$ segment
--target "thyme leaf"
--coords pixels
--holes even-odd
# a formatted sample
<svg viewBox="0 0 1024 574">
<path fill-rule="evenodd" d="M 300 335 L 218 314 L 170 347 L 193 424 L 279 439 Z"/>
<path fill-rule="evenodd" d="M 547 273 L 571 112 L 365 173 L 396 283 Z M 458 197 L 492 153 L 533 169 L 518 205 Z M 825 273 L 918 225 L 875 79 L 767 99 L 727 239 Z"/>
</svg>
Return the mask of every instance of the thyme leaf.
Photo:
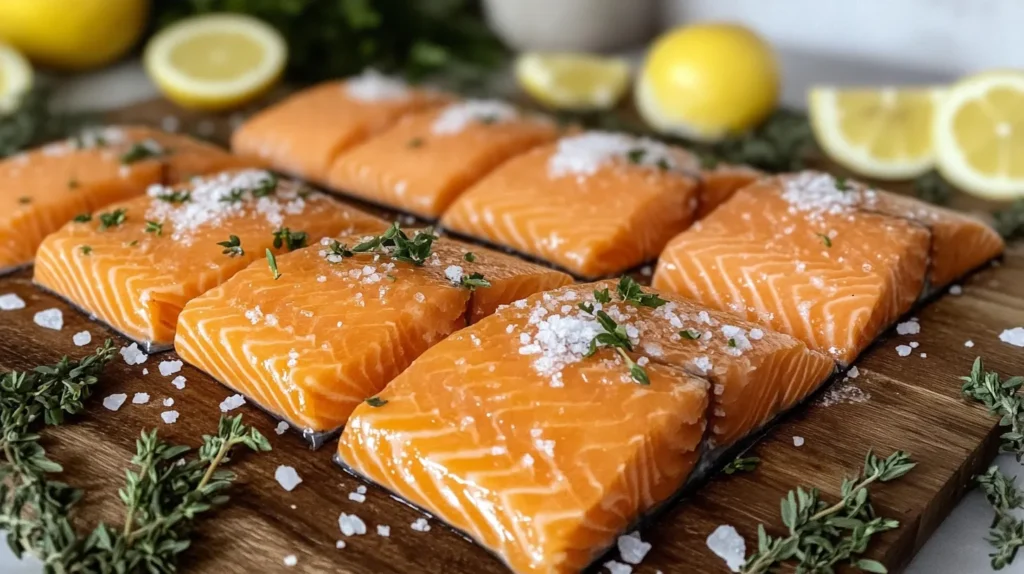
<svg viewBox="0 0 1024 574">
<path fill-rule="evenodd" d="M 239 236 L 234 235 L 229 235 L 229 239 L 225 241 L 219 242 L 216 244 L 223 247 L 222 253 L 232 257 L 244 255 L 244 251 L 241 245 Z"/>
</svg>

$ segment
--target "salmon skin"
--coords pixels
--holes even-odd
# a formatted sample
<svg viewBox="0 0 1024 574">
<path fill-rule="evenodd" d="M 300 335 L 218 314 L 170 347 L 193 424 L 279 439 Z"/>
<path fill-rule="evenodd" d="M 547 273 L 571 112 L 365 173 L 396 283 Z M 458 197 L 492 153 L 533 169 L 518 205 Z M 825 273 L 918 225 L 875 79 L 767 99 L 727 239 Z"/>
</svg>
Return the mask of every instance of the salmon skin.
<svg viewBox="0 0 1024 574">
<path fill-rule="evenodd" d="M 551 263 L 582 277 L 593 278 L 616 274 L 654 258 L 670 238 L 690 225 L 699 203 L 696 178 L 678 168 L 691 162 L 689 153 L 650 140 L 602 132 L 589 132 L 565 138 L 511 159 L 460 196 L 443 216 L 443 228 L 509 248 Z"/>
<path fill-rule="evenodd" d="M 381 389 L 427 349 L 455 331 L 494 312 L 500 305 L 571 282 L 568 275 L 518 260 L 507 255 L 441 238 L 432 240 L 431 253 L 421 265 L 378 252 L 350 252 L 351 248 L 368 238 L 347 235 L 281 256 L 276 260 L 280 275 L 276 280 L 264 262 L 257 261 L 225 283 L 188 303 L 180 316 L 175 346 L 180 356 L 302 431 L 316 446 L 324 435 L 341 427 L 355 407 Z"/>
<path fill-rule="evenodd" d="M 232 151 L 244 157 L 264 161 L 275 169 L 313 182 L 326 183 L 330 166 L 341 153 L 389 127 L 404 114 L 442 104 L 452 97 L 436 91 L 412 88 L 400 80 L 368 70 L 361 75 L 342 81 L 327 82 L 300 91 L 254 115 L 234 132 L 231 143 Z"/>
<path fill-rule="evenodd" d="M 404 117 L 397 125 L 340 156 L 332 166 L 327 182 L 332 189 L 352 194 L 369 201 L 412 213 L 427 219 L 437 219 L 456 197 L 490 171 L 509 158 L 537 145 L 554 140 L 558 134 L 557 127 L 549 118 L 534 114 L 523 114 L 510 104 L 495 100 L 465 100 L 445 107 Z"/>
<path fill-rule="evenodd" d="M 660 258 L 653 281 L 655 288 L 680 294 L 708 307 L 730 312 L 804 341 L 810 348 L 827 353 L 846 366 L 900 316 L 909 310 L 923 292 L 932 242 L 931 230 L 917 221 L 860 208 L 863 195 L 872 193 L 815 171 L 766 179 L 741 190 L 704 220 L 671 241 Z"/>
<path fill-rule="evenodd" d="M 30 264 L 43 238 L 56 230 L 80 213 L 92 211 L 110 203 L 142 194 L 149 185 L 157 183 L 176 183 L 186 176 L 204 174 L 248 163 L 214 146 L 195 140 L 142 127 L 125 126 L 86 130 L 75 137 L 16 155 L 0 162 L 0 185 L 5 191 L 0 197 L 0 273 Z"/>
<path fill-rule="evenodd" d="M 266 249 L 281 253 L 301 242 L 301 232 L 315 240 L 343 231 L 375 232 L 387 226 L 383 221 L 348 207 L 320 193 L 313 192 L 293 182 L 277 180 L 271 173 L 260 170 L 245 170 L 192 179 L 190 183 L 172 187 L 152 185 L 144 196 L 107 206 L 103 213 L 85 214 L 45 238 L 37 254 L 34 283 L 58 295 L 152 351 L 167 348 L 172 343 L 179 312 L 189 300 L 218 285 L 256 259 L 264 260 Z"/>
<path fill-rule="evenodd" d="M 449 523 L 495 553 L 516 572 L 579 572 L 615 540 L 618 534 L 683 488 L 699 456 L 703 437 L 719 447 L 748 434 L 810 393 L 833 372 L 834 362 L 792 338 L 672 296 L 630 301 L 630 281 L 565 286 L 515 302 L 431 348 L 371 401 L 357 407 L 341 437 L 338 455 L 340 463 Z M 591 341 L 607 330 L 599 318 L 602 313 L 629 339 L 632 350 L 618 352 L 606 346 L 592 347 Z M 646 381 L 634 377 L 623 354 L 644 371 Z"/>
</svg>

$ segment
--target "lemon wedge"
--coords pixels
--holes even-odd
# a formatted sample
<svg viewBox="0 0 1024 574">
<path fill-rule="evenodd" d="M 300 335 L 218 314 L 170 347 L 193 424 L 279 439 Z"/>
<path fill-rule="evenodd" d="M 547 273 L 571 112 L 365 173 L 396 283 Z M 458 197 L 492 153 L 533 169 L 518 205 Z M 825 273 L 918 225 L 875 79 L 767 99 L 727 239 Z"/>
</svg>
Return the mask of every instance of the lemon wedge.
<svg viewBox="0 0 1024 574">
<path fill-rule="evenodd" d="M 638 110 L 647 123 L 660 132 L 701 141 L 716 141 L 730 134 L 751 129 L 764 120 L 777 105 L 780 87 L 777 62 L 772 48 L 751 30 L 735 24 L 709 23 L 687 26 L 668 32 L 656 40 L 645 60 L 635 90 L 635 99 Z"/>
<path fill-rule="evenodd" d="M 935 118 L 934 126 L 937 163 L 942 176 L 958 187 L 977 196 L 998 200 L 1006 200 L 1024 196 L 1024 72 L 1010 71 L 999 71 L 980 74 L 963 79 L 950 89 Z"/>
<path fill-rule="evenodd" d="M 182 20 L 162 30 L 151 39 L 145 50 L 144 61 L 147 72 L 166 96 L 183 107 L 210 110 L 216 110 L 236 107 L 253 99 L 271 87 L 281 75 L 287 59 L 287 47 L 283 38 L 274 28 L 257 19 L 245 15 L 223 14 L 211 14 Z"/>
<path fill-rule="evenodd" d="M 11 112 L 19 105 L 21 96 L 32 87 L 33 72 L 29 63 L 19 52 L 4 44 L 0 44 L 0 114 Z"/>
<path fill-rule="evenodd" d="M 515 65 L 515 75 L 520 85 L 531 97 L 551 108 L 577 111 L 610 109 L 619 101 L 627 89 L 630 78 L 629 62 L 616 58 L 606 58 L 592 55 L 569 53 L 525 53 L 517 58 Z"/>
<path fill-rule="evenodd" d="M 861 175 L 887 180 L 911 179 L 926 172 L 934 166 L 932 124 L 935 113 L 944 92 L 936 88 L 908 88 L 837 89 L 826 87 L 815 87 L 809 93 L 809 106 L 811 125 L 818 143 L 828 156 L 841 165 Z"/>
</svg>

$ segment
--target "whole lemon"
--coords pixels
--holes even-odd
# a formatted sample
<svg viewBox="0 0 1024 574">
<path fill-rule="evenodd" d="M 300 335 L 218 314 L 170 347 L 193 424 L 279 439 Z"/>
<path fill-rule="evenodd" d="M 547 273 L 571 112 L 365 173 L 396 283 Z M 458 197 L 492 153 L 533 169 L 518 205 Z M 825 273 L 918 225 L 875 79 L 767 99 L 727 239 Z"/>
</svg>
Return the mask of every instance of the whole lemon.
<svg viewBox="0 0 1024 574">
<path fill-rule="evenodd" d="M 771 47 L 752 31 L 739 25 L 723 23 L 708 23 L 682 27 L 669 32 L 657 39 L 646 58 L 636 88 L 635 99 L 640 113 L 650 125 L 661 132 L 702 141 L 714 141 L 732 133 L 752 128 L 765 119 L 777 105 L 780 87 L 778 65 Z"/>
<path fill-rule="evenodd" d="M 126 53 L 135 43 L 145 28 L 149 9 L 149 0 L 1 0 L 0 5 L 0 40 L 15 47 L 35 63 L 67 70 L 82 70 L 107 64 Z"/>
</svg>

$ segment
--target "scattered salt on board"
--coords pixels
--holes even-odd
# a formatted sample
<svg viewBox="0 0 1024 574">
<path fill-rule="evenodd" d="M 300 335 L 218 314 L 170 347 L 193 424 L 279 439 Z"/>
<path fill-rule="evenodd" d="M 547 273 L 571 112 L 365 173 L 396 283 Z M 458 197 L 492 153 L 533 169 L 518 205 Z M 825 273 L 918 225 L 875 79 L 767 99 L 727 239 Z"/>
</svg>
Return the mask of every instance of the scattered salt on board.
<svg viewBox="0 0 1024 574">
<path fill-rule="evenodd" d="M 144 363 L 147 359 L 148 355 L 139 349 L 137 343 L 132 343 L 131 345 L 121 348 L 119 352 L 128 365 L 135 365 Z"/>
<path fill-rule="evenodd" d="M 635 565 L 640 564 L 652 547 L 650 543 L 643 542 L 638 533 L 634 532 L 627 535 L 619 536 L 617 540 L 617 546 L 622 560 L 627 563 Z"/>
<path fill-rule="evenodd" d="M 377 531 L 378 535 L 384 537 L 390 537 L 390 526 L 386 525 L 377 525 Z"/>
<path fill-rule="evenodd" d="M 168 397 L 163 400 L 163 404 L 165 407 L 169 407 L 173 406 L 175 402 L 173 398 Z"/>
<path fill-rule="evenodd" d="M 127 399 L 127 394 L 123 393 L 119 393 L 110 395 L 104 398 L 102 403 L 105 408 L 112 411 L 117 411 L 124 403 Z"/>
<path fill-rule="evenodd" d="M 610 574 L 632 574 L 632 567 L 626 564 L 621 563 L 613 560 L 613 561 L 604 562 L 603 566 L 608 569 Z"/>
<path fill-rule="evenodd" d="M 354 514 L 341 513 L 338 520 L 340 530 L 345 536 L 362 535 L 366 534 L 367 529 L 365 524 L 361 518 Z"/>
<path fill-rule="evenodd" d="M 241 394 L 236 394 L 226 398 L 220 403 L 219 407 L 222 412 L 228 412 L 245 404 L 245 399 Z"/>
<path fill-rule="evenodd" d="M 974 342 L 971 340 L 967 340 L 964 344 L 965 347 L 970 348 L 974 347 Z"/>
<path fill-rule="evenodd" d="M 948 291 L 950 295 L 958 296 L 962 294 L 962 287 L 959 285 L 952 285 L 949 289 Z"/>
<path fill-rule="evenodd" d="M 83 346 L 87 345 L 91 343 L 92 337 L 90 331 L 82 331 L 73 335 L 72 342 L 77 346 Z"/>
<path fill-rule="evenodd" d="M 346 546 L 346 542 L 342 540 L 337 540 L 336 543 L 336 548 L 339 549 L 344 549 Z"/>
<path fill-rule="evenodd" d="M 275 473 L 275 480 L 287 491 L 292 491 L 302 482 L 301 478 L 293 467 L 284 465 L 277 466 Z"/>
<path fill-rule="evenodd" d="M 147 404 L 150 399 L 150 394 L 142 392 L 138 392 L 133 395 L 132 402 L 134 404 Z"/>
<path fill-rule="evenodd" d="M 999 336 L 1000 341 L 1019 347 L 1024 347 L 1024 327 L 1016 327 L 1016 328 L 1004 330 Z"/>
<path fill-rule="evenodd" d="M 921 328 L 919 323 L 915 321 L 907 321 L 898 324 L 896 328 L 897 334 L 902 335 L 911 335 L 920 333 Z"/>
<path fill-rule="evenodd" d="M 37 312 L 34 316 L 33 321 L 41 327 L 56 330 L 61 330 L 63 326 L 63 314 L 59 309 L 51 308 Z"/>
<path fill-rule="evenodd" d="M 417 518 L 411 525 L 412 530 L 420 532 L 427 532 L 430 530 L 430 526 L 428 522 L 425 518 Z"/>
<path fill-rule="evenodd" d="M 804 437 L 800 436 L 793 436 L 792 440 L 795 447 L 800 447 L 804 445 L 805 441 Z"/>
<path fill-rule="evenodd" d="M 286 422 L 282 421 L 278 423 L 275 429 L 275 433 L 279 435 L 283 435 L 288 429 L 290 425 Z"/>
<path fill-rule="evenodd" d="M 178 420 L 179 414 L 176 410 L 169 411 L 165 411 L 161 413 L 161 417 L 163 421 L 167 424 L 174 424 Z"/>
<path fill-rule="evenodd" d="M 912 347 L 905 345 L 899 345 L 895 348 L 899 356 L 904 357 L 909 356 L 912 351 Z"/>
<path fill-rule="evenodd" d="M 17 310 L 25 308 L 26 304 L 18 295 L 11 293 L 0 296 L 0 310 L 5 311 Z"/>
<path fill-rule="evenodd" d="M 161 375 L 166 376 L 179 372 L 183 366 L 183 362 L 180 360 L 174 360 L 170 361 L 162 361 L 159 365 L 159 371 Z"/>
<path fill-rule="evenodd" d="M 295 555 L 286 555 L 283 560 L 284 565 L 288 567 L 293 567 L 297 564 L 298 560 Z"/>
<path fill-rule="evenodd" d="M 720 525 L 708 536 L 706 543 L 709 549 L 725 561 L 729 569 L 733 572 L 739 572 L 745 560 L 746 551 L 744 539 L 740 536 L 734 527 L 730 525 Z"/>
<path fill-rule="evenodd" d="M 358 503 L 363 503 L 366 499 L 365 495 L 357 492 L 353 492 L 348 494 L 348 499 Z"/>
<path fill-rule="evenodd" d="M 173 386 L 180 390 L 185 388 L 186 381 L 185 376 L 176 376 L 171 382 Z"/>
<path fill-rule="evenodd" d="M 859 371 L 858 367 L 854 366 L 853 366 L 847 371 L 846 375 L 848 378 L 853 379 L 857 378 L 859 375 Z"/>
</svg>

